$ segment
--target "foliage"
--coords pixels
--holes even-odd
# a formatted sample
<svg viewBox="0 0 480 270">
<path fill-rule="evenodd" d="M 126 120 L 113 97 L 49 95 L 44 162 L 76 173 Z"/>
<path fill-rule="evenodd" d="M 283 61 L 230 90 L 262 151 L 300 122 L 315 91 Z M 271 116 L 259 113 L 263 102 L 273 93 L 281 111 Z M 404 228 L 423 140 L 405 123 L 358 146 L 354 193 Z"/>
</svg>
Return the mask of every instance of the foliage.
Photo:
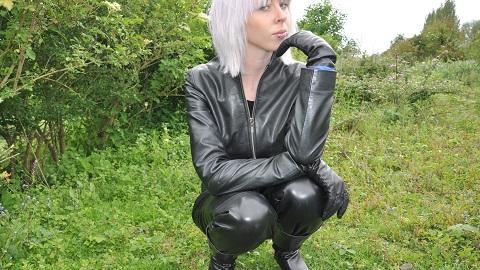
<svg viewBox="0 0 480 270">
<path fill-rule="evenodd" d="M 480 130 L 479 66 L 475 61 L 451 62 L 433 61 L 412 65 L 400 62 L 396 70 L 392 65 L 395 59 L 376 56 L 370 59 L 342 58 L 338 64 L 339 78 L 329 140 L 323 157 L 347 182 L 352 200 L 346 215 L 342 220 L 331 219 L 303 245 L 302 254 L 312 269 L 396 269 L 410 266 L 416 269 L 475 269 L 479 267 L 480 219 L 478 176 L 480 172 L 476 165 L 480 162 L 478 134 Z M 0 265 L 8 269 L 206 269 L 208 264 L 208 246 L 204 236 L 195 226 L 190 217 L 191 208 L 200 190 L 200 183 L 190 162 L 189 139 L 185 133 L 178 134 L 164 125 L 160 132 L 148 129 L 137 135 L 133 143 L 87 154 L 80 151 L 67 150 L 59 166 L 45 168 L 45 176 L 54 186 L 25 187 L 23 192 L 12 190 L 0 207 Z M 276 269 L 272 255 L 271 240 L 238 259 L 238 269 Z M 7 184 L 3 179 L 2 185 L 10 187 L 15 183 Z"/>
<path fill-rule="evenodd" d="M 337 67 L 342 71 L 337 81 L 337 89 L 336 97 L 339 102 L 349 104 L 357 107 L 372 103 L 379 104 L 386 102 L 394 102 L 398 104 L 407 101 L 415 102 L 440 93 L 455 93 L 460 87 L 458 82 L 465 86 L 477 88 L 480 84 L 480 65 L 475 61 L 459 61 L 447 63 L 435 59 L 431 61 L 413 64 L 387 55 L 378 55 L 358 57 L 342 58 Z"/>
<path fill-rule="evenodd" d="M 298 22 L 299 27 L 302 29 L 307 29 L 321 36 L 325 35 L 329 35 L 334 39 L 341 41 L 343 38 L 341 34 L 344 27 L 346 15 L 338 10 L 334 8 L 330 1 L 327 0 L 320 3 L 315 3 L 311 5 L 307 8 L 305 16 L 300 20 Z"/>
<path fill-rule="evenodd" d="M 70 145 L 89 152 L 117 145 L 122 140 L 128 140 L 122 130 L 127 127 L 132 128 L 133 121 L 141 121 L 147 115 L 159 116 L 172 112 L 163 107 L 165 97 L 178 95 L 181 91 L 186 70 L 197 63 L 203 62 L 211 47 L 206 30 L 206 21 L 202 13 L 206 1 L 196 0 L 168 1 L 164 0 L 132 2 L 128 1 L 113 2 L 96 0 L 80 1 L 35 1 L 15 1 L 10 10 L 0 9 L 0 26 L 5 30 L 0 32 L 0 43 L 1 51 L 0 66 L 2 76 L 0 80 L 0 134 L 7 143 L 8 147 L 13 147 L 9 163 L 3 166 L 29 184 L 45 180 L 41 170 L 49 164 L 57 164 Z M 137 130 L 142 126 L 134 126 Z"/>
<path fill-rule="evenodd" d="M 418 48 L 423 56 L 435 57 L 437 56 L 443 59 L 458 59 L 462 57 L 457 53 L 457 49 L 462 42 L 462 36 L 460 30 L 460 21 L 456 14 L 455 3 L 451 0 L 446 0 L 444 4 L 439 8 L 429 14 L 426 19 L 421 35 L 415 41 Z"/>
<path fill-rule="evenodd" d="M 468 22 L 462 25 L 462 32 L 464 32 L 467 41 L 471 41 L 475 39 L 480 32 L 480 21 L 477 20 L 475 21 Z"/>
<path fill-rule="evenodd" d="M 462 31 L 465 35 L 465 39 L 466 41 L 463 47 L 463 49 L 466 59 L 473 59 L 480 63 L 480 20 L 478 20 L 465 23 L 462 27 Z"/>
<path fill-rule="evenodd" d="M 171 138 L 169 129 L 164 129 L 161 133 L 139 134 L 137 141 L 129 146 L 115 150 L 111 149 L 85 156 L 73 151 L 66 153 L 67 161 L 61 164 L 57 170 L 48 173 L 47 177 L 61 177 L 66 179 L 62 185 L 48 188 L 44 186 L 13 194 L 8 206 L 0 204 L 1 213 L 0 220 L 0 245 L 2 249 L 0 256 L 0 268 L 17 269 L 39 269 L 43 268 L 70 269 L 117 269 L 121 268 L 134 269 L 163 269 L 192 268 L 192 262 L 184 261 L 181 257 L 196 255 L 197 251 L 183 247 L 198 247 L 202 244 L 195 239 L 198 232 L 191 225 L 185 213 L 193 202 L 198 186 L 188 158 L 189 154 L 188 139 L 186 135 Z"/>
<path fill-rule="evenodd" d="M 350 52 L 357 51 L 358 47 L 355 41 L 351 40 L 343 34 L 343 30 L 345 22 L 346 15 L 334 7 L 329 0 L 326 0 L 321 2 L 312 4 L 306 9 L 306 13 L 303 18 L 298 21 L 298 27 L 303 30 L 309 30 L 325 39 L 334 49 L 336 51 L 340 53 L 345 50 Z"/>
<path fill-rule="evenodd" d="M 440 7 L 427 15 L 423 30 L 419 34 L 407 39 L 402 36 L 404 35 L 399 35 L 392 41 L 391 46 L 387 53 L 400 57 L 404 60 L 410 62 L 434 58 L 446 61 L 472 59 L 478 61 L 480 52 L 477 35 L 478 31 L 478 22 L 474 21 L 460 26 L 460 21 L 456 14 L 455 2 L 451 0 L 447 0 Z"/>
<path fill-rule="evenodd" d="M 440 21 L 444 22 L 449 23 L 453 30 L 457 30 L 458 29 L 460 25 L 460 21 L 456 14 L 456 8 L 455 1 L 453 0 L 446 0 L 444 4 L 441 5 L 441 7 L 432 12 L 427 16 L 426 21 L 424 26 L 424 30 L 428 28 L 428 26 L 433 24 L 436 22 Z"/>
</svg>

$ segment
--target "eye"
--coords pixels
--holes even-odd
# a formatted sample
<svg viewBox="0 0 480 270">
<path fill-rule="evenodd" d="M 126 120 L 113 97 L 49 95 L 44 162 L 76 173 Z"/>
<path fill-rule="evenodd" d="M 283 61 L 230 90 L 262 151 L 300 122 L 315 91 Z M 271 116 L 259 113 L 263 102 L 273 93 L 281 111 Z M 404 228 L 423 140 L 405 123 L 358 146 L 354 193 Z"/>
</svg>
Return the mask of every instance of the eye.
<svg viewBox="0 0 480 270">
<path fill-rule="evenodd" d="M 271 8 L 268 6 L 263 6 L 258 9 L 261 11 L 267 11 Z"/>
<path fill-rule="evenodd" d="M 286 2 L 282 2 L 281 4 L 280 2 L 280 7 L 283 9 L 287 9 L 289 5 L 290 4 Z"/>
</svg>

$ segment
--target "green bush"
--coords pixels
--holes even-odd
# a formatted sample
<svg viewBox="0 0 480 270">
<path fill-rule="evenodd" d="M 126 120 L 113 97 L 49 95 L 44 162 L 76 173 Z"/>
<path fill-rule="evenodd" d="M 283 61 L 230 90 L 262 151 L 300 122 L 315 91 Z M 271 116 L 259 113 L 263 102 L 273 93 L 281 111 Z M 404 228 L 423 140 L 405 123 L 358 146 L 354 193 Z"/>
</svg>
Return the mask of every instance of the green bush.
<svg viewBox="0 0 480 270">
<path fill-rule="evenodd" d="M 0 71 L 0 135 L 19 155 L 4 167 L 30 186 L 38 180 L 47 181 L 39 171 L 58 163 L 68 148 L 90 152 L 120 145 L 126 141 L 133 141 L 124 130 L 139 130 L 147 126 L 158 125 L 176 111 L 181 104 L 172 105 L 174 98 L 179 98 L 183 93 L 184 78 L 188 68 L 205 61 L 212 53 L 210 37 L 207 33 L 207 21 L 204 12 L 207 1 L 171 0 L 105 1 L 98 0 L 45 2 L 36 1 L 14 1 L 12 8 L 0 10 L 0 26 L 6 31 L 0 31 Z M 171 125 L 177 130 L 185 126 Z M 147 125 L 143 119 L 151 120 Z"/>
</svg>

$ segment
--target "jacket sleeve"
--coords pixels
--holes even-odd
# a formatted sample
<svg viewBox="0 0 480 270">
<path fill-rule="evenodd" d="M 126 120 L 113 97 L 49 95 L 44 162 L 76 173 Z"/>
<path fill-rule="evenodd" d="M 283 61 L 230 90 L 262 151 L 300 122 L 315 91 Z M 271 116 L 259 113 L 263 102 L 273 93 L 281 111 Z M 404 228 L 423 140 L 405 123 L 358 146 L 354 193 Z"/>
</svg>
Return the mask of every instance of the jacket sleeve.
<svg viewBox="0 0 480 270">
<path fill-rule="evenodd" d="M 210 194 L 217 196 L 223 194 L 266 187 L 297 178 L 305 174 L 303 172 L 288 152 L 284 152 L 270 158 L 248 159 L 231 159 L 227 153 L 215 121 L 209 109 L 206 101 L 201 91 L 196 88 L 194 82 L 194 76 L 189 72 L 186 79 L 185 88 L 187 121 L 189 126 L 192 158 L 194 167 L 204 186 Z"/>
<path fill-rule="evenodd" d="M 300 76 L 299 91 L 295 105 L 294 113 L 289 131 L 285 139 L 286 147 L 294 160 L 300 164 L 307 165 L 319 159 L 322 155 L 329 130 L 331 111 L 336 80 L 336 71 L 321 70 L 317 70 L 309 68 L 303 68 Z"/>
</svg>

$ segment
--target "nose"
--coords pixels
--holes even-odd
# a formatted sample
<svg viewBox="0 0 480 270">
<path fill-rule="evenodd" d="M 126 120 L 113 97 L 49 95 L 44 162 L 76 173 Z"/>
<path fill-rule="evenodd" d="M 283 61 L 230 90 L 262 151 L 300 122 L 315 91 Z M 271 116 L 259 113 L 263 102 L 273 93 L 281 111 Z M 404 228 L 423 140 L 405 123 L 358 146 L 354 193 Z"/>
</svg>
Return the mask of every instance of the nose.
<svg viewBox="0 0 480 270">
<path fill-rule="evenodd" d="M 282 23 L 286 21 L 288 17 L 287 14 L 287 9 L 283 9 L 281 6 L 277 5 L 276 8 L 276 21 L 278 22 L 282 22 Z"/>
</svg>

